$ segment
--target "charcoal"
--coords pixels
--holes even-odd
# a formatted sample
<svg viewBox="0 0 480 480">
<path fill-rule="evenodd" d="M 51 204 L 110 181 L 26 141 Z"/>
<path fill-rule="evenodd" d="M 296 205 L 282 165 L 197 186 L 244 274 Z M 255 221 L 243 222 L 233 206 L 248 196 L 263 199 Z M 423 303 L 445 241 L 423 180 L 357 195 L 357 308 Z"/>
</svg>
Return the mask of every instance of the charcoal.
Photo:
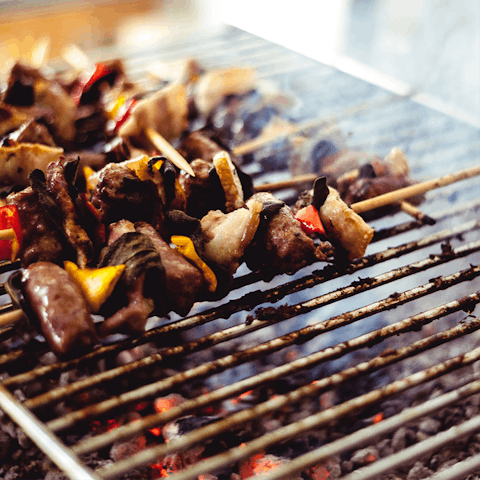
<svg viewBox="0 0 480 480">
<path fill-rule="evenodd" d="M 416 462 L 412 469 L 409 472 L 406 480 L 419 480 L 430 477 L 433 473 L 430 469 L 426 467 L 420 462 Z"/>
</svg>

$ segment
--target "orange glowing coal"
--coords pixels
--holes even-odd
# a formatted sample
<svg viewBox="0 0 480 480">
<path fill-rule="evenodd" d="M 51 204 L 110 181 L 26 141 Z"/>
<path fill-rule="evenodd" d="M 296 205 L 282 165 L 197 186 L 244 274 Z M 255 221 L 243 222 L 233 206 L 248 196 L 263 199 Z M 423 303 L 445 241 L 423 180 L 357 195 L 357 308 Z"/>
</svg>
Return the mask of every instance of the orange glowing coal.
<svg viewBox="0 0 480 480">
<path fill-rule="evenodd" d="M 179 405 L 185 401 L 185 400 L 181 395 L 177 394 L 171 394 L 165 397 L 160 397 L 156 399 L 154 403 L 154 407 L 156 412 L 161 413 L 169 410 L 174 407 Z"/>
<path fill-rule="evenodd" d="M 240 465 L 239 473 L 242 480 L 251 477 L 260 476 L 273 470 L 275 470 L 287 462 L 289 460 L 274 455 L 261 452 L 251 457 L 246 461 Z M 294 476 L 292 477 L 285 478 L 285 480 L 301 480 L 301 477 Z"/>
<path fill-rule="evenodd" d="M 373 417 L 373 423 L 375 424 L 380 422 L 384 419 L 384 415 L 383 412 L 381 412 L 377 414 Z"/>
</svg>

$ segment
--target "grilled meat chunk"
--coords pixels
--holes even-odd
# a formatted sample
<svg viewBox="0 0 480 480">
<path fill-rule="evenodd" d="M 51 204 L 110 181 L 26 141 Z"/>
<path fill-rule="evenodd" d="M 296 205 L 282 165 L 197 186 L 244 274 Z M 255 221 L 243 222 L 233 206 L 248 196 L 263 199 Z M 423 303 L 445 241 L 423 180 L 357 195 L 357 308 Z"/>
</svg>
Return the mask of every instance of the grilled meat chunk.
<svg viewBox="0 0 480 480">
<path fill-rule="evenodd" d="M 93 246 L 92 242 L 84 229 L 80 224 L 72 198 L 70 194 L 70 187 L 65 177 L 65 168 L 62 161 L 50 163 L 47 168 L 46 180 L 48 189 L 60 213 L 63 225 L 63 229 L 70 244 L 76 252 L 76 263 L 81 268 L 85 268 L 93 256 Z"/>
<path fill-rule="evenodd" d="M 205 288 L 203 276 L 199 270 L 193 265 L 181 254 L 176 250 L 170 247 L 160 236 L 151 225 L 144 222 L 140 222 L 135 225 L 137 232 L 147 235 L 151 240 L 160 255 L 162 263 L 165 269 L 165 282 L 167 298 L 167 308 L 183 316 L 188 314 L 194 303 L 199 299 L 199 295 Z"/>
<path fill-rule="evenodd" d="M 192 162 L 191 166 L 195 174 L 195 178 L 185 172 L 181 172 L 179 178 L 180 184 L 185 193 L 186 199 L 186 213 L 192 217 L 201 218 L 207 214 L 210 210 L 225 210 L 225 194 L 222 186 L 214 167 L 212 163 L 197 159 Z"/>
<path fill-rule="evenodd" d="M 303 231 L 299 221 L 295 219 L 290 208 L 271 194 L 266 192 L 253 195 L 247 202 L 247 206 L 254 202 L 261 202 L 262 208 L 260 225 L 253 241 L 245 253 L 245 260 L 250 269 L 266 271 L 272 275 L 279 273 L 293 273 L 316 260 L 326 260 L 330 247 L 326 242 L 322 242 L 318 245 Z"/>
<path fill-rule="evenodd" d="M 34 169 L 39 169 L 45 172 L 48 164 L 54 161 L 58 161 L 63 154 L 63 149 L 39 144 L 21 143 L 11 147 L 0 147 L 0 165 L 1 179 L 0 183 L 25 186 L 29 186 L 29 175 Z"/>
<path fill-rule="evenodd" d="M 98 339 L 88 307 L 80 289 L 67 272 L 60 267 L 50 262 L 38 262 L 29 266 L 23 274 L 24 294 L 46 340 L 53 352 L 59 356 L 71 354 L 79 349 L 91 346 L 96 343 Z"/>
<path fill-rule="evenodd" d="M 44 261 L 57 263 L 62 261 L 66 258 L 67 248 L 66 240 L 62 232 L 58 228 L 41 204 L 38 195 L 31 187 L 27 188 L 17 193 L 10 194 L 7 198 L 7 202 L 16 206 L 19 215 L 23 233 L 23 241 L 19 254 L 23 268 L 35 262 Z"/>
<path fill-rule="evenodd" d="M 162 212 L 157 188 L 151 180 L 142 181 L 128 166 L 117 164 L 109 164 L 99 172 L 98 182 L 92 194 L 91 203 L 99 210 L 103 224 L 107 225 L 123 219 L 127 219 L 133 222 L 138 221 L 145 221 L 151 224 L 156 228 L 161 224 Z"/>
<path fill-rule="evenodd" d="M 160 256 L 153 243 L 148 236 L 137 232 L 127 232 L 119 237 L 102 251 L 99 267 L 124 264 L 126 267 L 111 296 L 103 306 L 101 312 L 107 319 L 98 327 L 99 335 L 104 336 L 117 332 L 137 334 L 143 332 L 148 318 L 155 311 L 158 315 L 166 314 L 165 299 L 165 271 Z M 126 224 L 122 223 L 118 226 L 124 230 Z"/>
<path fill-rule="evenodd" d="M 176 84 L 172 84 L 139 101 L 134 107 L 130 116 L 123 125 L 119 128 L 119 135 L 123 138 L 127 138 L 138 146 L 146 146 L 150 149 L 150 141 L 145 137 L 145 132 L 149 127 L 158 132 L 168 141 L 172 141 L 180 136 L 182 132 L 186 130 L 188 126 L 188 111 L 187 90 L 184 85 Z"/>
<path fill-rule="evenodd" d="M 52 133 L 57 144 L 64 146 L 71 144 L 75 137 L 75 121 L 77 113 L 77 108 L 74 101 L 62 87 L 56 81 L 45 78 L 39 70 L 18 62 L 13 68 L 12 68 L 4 101 L 6 103 L 18 106 L 31 106 L 35 105 L 48 110 L 51 121 Z"/>
<path fill-rule="evenodd" d="M 210 212 L 201 219 L 201 226 L 204 238 L 204 254 L 207 262 L 212 262 L 224 268 L 233 276 L 238 267 L 244 252 L 254 237 L 260 221 L 260 213 L 262 209 L 262 203 L 253 199 L 247 206 L 226 214 L 218 210 Z"/>
<path fill-rule="evenodd" d="M 183 153 L 185 158 L 190 162 L 199 159 L 203 160 L 206 162 L 212 162 L 215 155 L 223 150 L 219 145 L 201 132 L 197 131 L 191 133 L 183 140 L 179 150 Z"/>
</svg>

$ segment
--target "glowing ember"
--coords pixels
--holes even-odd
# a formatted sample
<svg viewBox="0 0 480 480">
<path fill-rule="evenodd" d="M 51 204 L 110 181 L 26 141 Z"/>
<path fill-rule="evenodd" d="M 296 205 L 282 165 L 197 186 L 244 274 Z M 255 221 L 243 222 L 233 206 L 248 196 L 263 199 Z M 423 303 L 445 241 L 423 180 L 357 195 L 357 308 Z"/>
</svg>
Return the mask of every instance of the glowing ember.
<svg viewBox="0 0 480 480">
<path fill-rule="evenodd" d="M 155 410 L 160 413 L 167 411 L 174 407 L 179 405 L 185 401 L 184 397 L 180 395 L 176 394 L 171 394 L 165 397 L 160 397 L 155 400 L 154 405 Z"/>
<path fill-rule="evenodd" d="M 278 468 L 289 461 L 288 460 L 271 454 L 258 453 L 240 465 L 239 473 L 242 480 L 251 477 L 260 476 Z M 285 478 L 285 480 L 302 480 L 301 477 L 294 476 L 292 477 Z"/>
<path fill-rule="evenodd" d="M 380 422 L 384 419 L 384 415 L 383 412 L 381 412 L 377 414 L 373 417 L 373 423 L 375 424 Z"/>
<path fill-rule="evenodd" d="M 327 460 L 327 461 L 319 464 L 315 466 L 308 470 L 308 473 L 311 479 L 312 480 L 325 480 L 329 478 L 338 478 L 341 472 L 340 465 L 332 460 Z"/>
<path fill-rule="evenodd" d="M 236 404 L 237 404 L 241 402 L 253 392 L 253 390 L 249 390 L 241 394 L 236 398 L 231 401 Z"/>
<path fill-rule="evenodd" d="M 162 434 L 161 429 L 156 427 L 157 428 L 154 428 L 150 429 L 150 432 L 155 436 L 160 436 Z"/>
</svg>

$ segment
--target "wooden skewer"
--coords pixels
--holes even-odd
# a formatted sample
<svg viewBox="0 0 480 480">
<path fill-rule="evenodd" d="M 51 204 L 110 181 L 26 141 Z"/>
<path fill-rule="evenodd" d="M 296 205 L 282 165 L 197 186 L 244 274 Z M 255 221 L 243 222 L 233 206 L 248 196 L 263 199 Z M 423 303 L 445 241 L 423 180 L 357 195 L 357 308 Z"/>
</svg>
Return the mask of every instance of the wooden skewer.
<svg viewBox="0 0 480 480">
<path fill-rule="evenodd" d="M 9 228 L 1 230 L 0 231 L 0 241 L 3 240 L 11 240 L 16 238 L 15 233 L 13 228 Z"/>
<path fill-rule="evenodd" d="M 185 171 L 192 176 L 196 176 L 192 168 L 185 158 L 160 134 L 151 128 L 146 128 L 145 133 L 152 144 L 159 150 L 173 163 L 179 168 Z"/>
<path fill-rule="evenodd" d="M 30 62 L 33 67 L 38 68 L 45 64 L 48 58 L 50 49 L 50 37 L 41 37 L 36 43 L 33 48 L 31 56 L 31 60 Z"/>
<path fill-rule="evenodd" d="M 430 225 L 434 225 L 436 222 L 436 220 L 420 211 L 417 207 L 406 201 L 399 202 L 401 210 L 411 216 L 418 221 L 424 224 Z"/>
<path fill-rule="evenodd" d="M 371 210 L 393 203 L 404 200 L 413 196 L 423 194 L 431 190 L 452 184 L 452 183 L 480 175 L 480 165 L 451 174 L 446 175 L 438 178 L 413 185 L 390 192 L 367 200 L 355 203 L 350 207 L 357 213 L 362 213 Z"/>
<path fill-rule="evenodd" d="M 0 315 L 0 328 L 6 327 L 14 324 L 21 320 L 24 316 L 24 312 L 20 309 L 16 309 L 9 312 L 4 313 Z"/>
<path fill-rule="evenodd" d="M 315 179 L 319 177 L 319 174 L 313 173 L 310 173 L 302 175 L 296 176 L 292 178 L 281 181 L 270 183 L 266 183 L 255 187 L 256 191 L 261 192 L 268 192 L 297 187 L 301 185 L 309 183 L 311 184 Z"/>
</svg>

